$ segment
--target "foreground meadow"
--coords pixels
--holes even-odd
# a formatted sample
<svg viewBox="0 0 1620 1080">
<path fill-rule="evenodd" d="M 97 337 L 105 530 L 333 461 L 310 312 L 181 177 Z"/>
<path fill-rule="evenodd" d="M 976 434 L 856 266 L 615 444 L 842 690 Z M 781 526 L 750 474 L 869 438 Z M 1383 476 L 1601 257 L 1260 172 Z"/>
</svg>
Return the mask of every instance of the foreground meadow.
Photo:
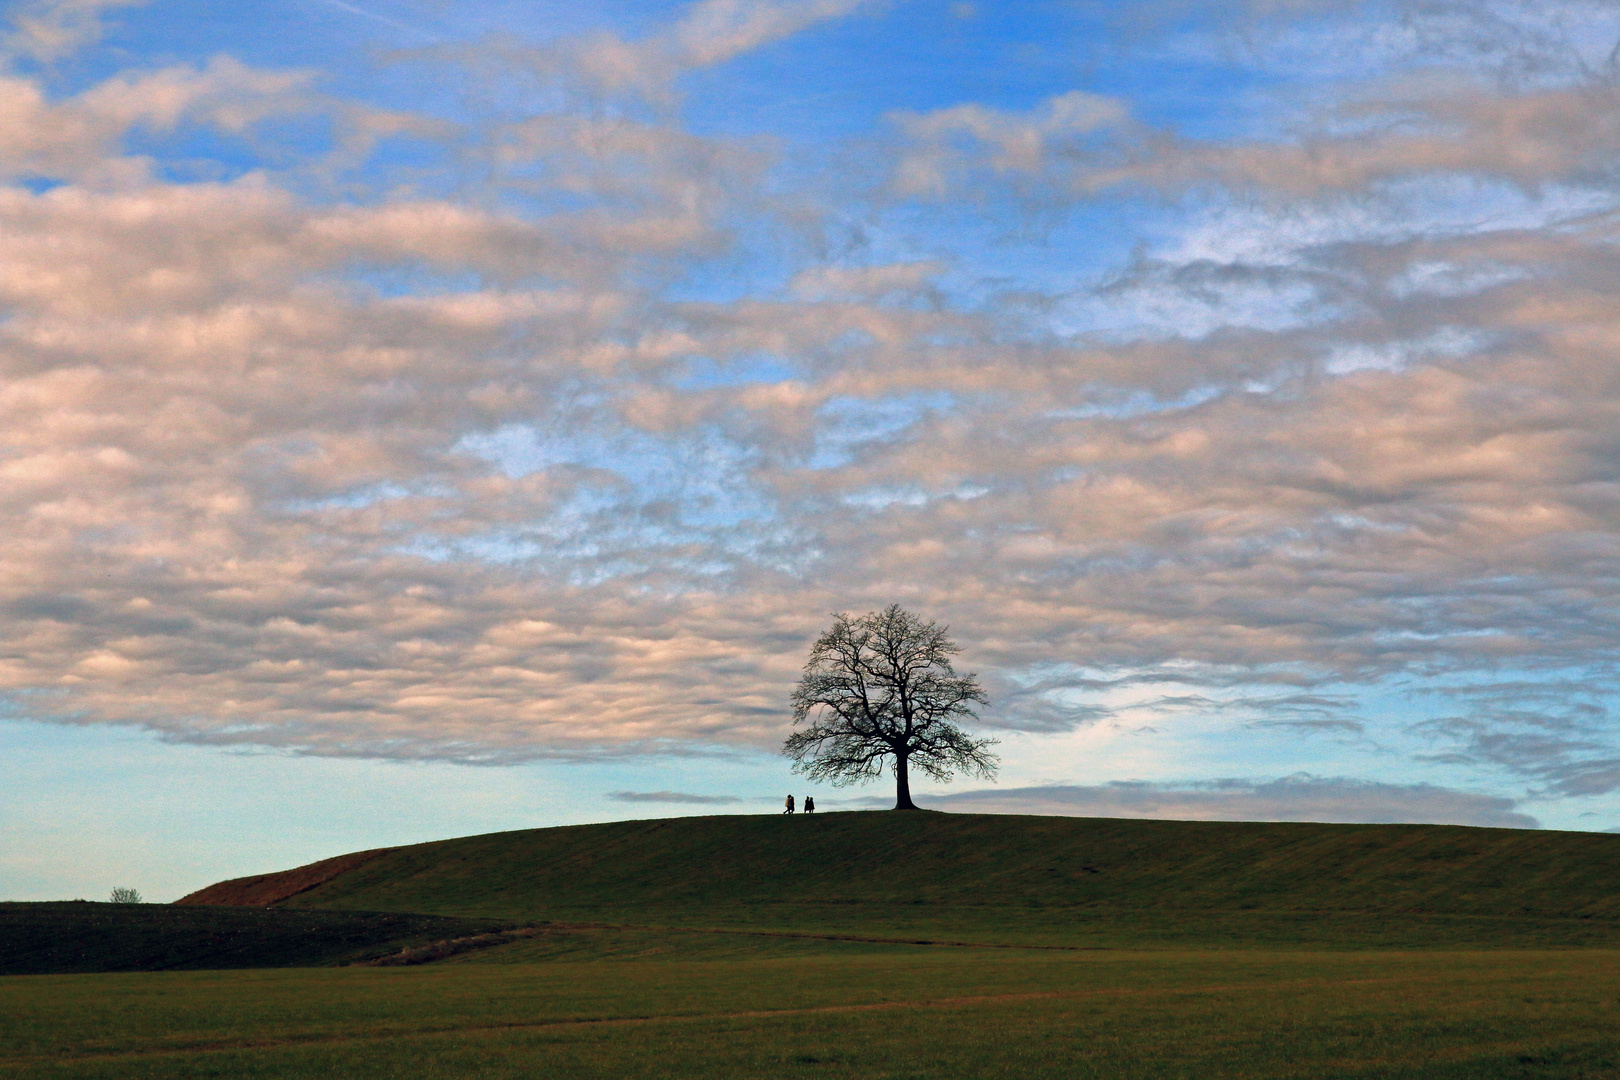
<svg viewBox="0 0 1620 1080">
<path fill-rule="evenodd" d="M 661 954 L 650 941 L 576 960 L 441 963 L 418 968 L 350 968 L 32 976 L 0 978 L 0 1077 L 575 1078 L 849 1077 L 942 1080 L 1003 1077 L 1214 1078 L 1420 1077 L 1427 1078 L 1620 1078 L 1620 950 L 1283 952 L 977 949 L 836 943 L 727 938 L 721 941 L 686 936 Z"/>
</svg>

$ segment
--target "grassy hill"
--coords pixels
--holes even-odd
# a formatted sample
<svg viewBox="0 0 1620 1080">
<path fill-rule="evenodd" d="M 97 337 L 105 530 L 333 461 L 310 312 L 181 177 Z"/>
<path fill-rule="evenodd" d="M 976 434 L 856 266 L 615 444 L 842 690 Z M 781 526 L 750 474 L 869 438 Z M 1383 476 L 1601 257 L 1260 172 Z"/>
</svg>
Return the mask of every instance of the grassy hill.
<svg viewBox="0 0 1620 1080">
<path fill-rule="evenodd" d="M 286 908 L 414 912 L 464 917 L 1067 947 L 1128 944 L 1517 945 L 1620 944 L 1620 836 L 1447 826 L 1200 822 L 945 814 L 921 812 L 706 817 L 624 822 L 488 834 L 374 852 L 327 875 L 289 871 L 298 888 L 277 902 Z M 259 897 L 276 893 L 277 874 L 245 880 Z M 230 895 L 229 883 L 210 889 L 214 903 Z"/>
</svg>

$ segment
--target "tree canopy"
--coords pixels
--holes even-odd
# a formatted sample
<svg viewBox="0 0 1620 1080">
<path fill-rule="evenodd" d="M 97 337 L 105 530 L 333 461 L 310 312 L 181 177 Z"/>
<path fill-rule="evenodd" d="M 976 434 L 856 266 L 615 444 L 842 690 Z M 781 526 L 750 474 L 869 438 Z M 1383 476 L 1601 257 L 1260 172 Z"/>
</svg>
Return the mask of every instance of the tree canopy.
<svg viewBox="0 0 1620 1080">
<path fill-rule="evenodd" d="M 891 767 L 897 784 L 896 809 L 913 809 L 908 772 L 913 765 L 934 780 L 949 781 L 958 772 L 993 780 L 1000 759 L 988 750 L 996 740 L 974 739 L 957 726 L 958 720 L 976 718 L 972 705 L 988 703 L 974 674 L 957 675 L 950 658 L 961 651 L 947 636 L 948 629 L 894 605 L 858 618 L 836 613 L 832 628 L 813 644 L 801 681 L 792 694 L 795 726 L 809 724 L 788 736 L 782 752 L 795 760 L 794 771 L 839 786 L 866 782 L 881 775 L 886 763 Z"/>
</svg>

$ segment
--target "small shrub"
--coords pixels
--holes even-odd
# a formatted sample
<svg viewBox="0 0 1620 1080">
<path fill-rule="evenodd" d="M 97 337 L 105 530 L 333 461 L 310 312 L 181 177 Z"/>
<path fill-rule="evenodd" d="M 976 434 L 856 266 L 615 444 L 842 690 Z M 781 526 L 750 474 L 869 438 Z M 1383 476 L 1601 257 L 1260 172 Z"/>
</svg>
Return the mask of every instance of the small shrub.
<svg viewBox="0 0 1620 1080">
<path fill-rule="evenodd" d="M 109 899 L 112 903 L 134 904 L 143 902 L 143 898 L 136 888 L 119 886 L 112 889 Z"/>
</svg>

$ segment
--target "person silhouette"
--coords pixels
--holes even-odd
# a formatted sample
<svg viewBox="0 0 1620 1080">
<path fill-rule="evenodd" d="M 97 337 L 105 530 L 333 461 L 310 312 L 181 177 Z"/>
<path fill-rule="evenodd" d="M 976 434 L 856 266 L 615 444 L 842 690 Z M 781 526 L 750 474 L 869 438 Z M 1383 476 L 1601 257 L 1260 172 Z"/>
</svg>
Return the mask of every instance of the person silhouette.
<svg viewBox="0 0 1620 1080">
<path fill-rule="evenodd" d="M 790 794 L 786 796 L 784 814 L 793 814 L 795 811 L 795 804 L 794 797 Z"/>
<path fill-rule="evenodd" d="M 803 813 L 815 813 L 815 806 L 813 796 L 807 796 L 804 801 Z"/>
</svg>

